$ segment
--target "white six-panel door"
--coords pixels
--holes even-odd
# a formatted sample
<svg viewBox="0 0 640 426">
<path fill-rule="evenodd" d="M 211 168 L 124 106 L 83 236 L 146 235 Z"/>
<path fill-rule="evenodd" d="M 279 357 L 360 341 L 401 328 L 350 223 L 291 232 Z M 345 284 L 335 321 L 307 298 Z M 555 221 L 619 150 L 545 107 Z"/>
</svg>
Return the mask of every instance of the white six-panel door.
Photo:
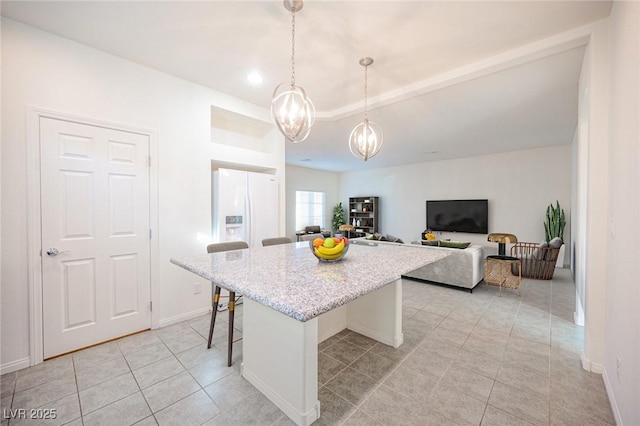
<svg viewBox="0 0 640 426">
<path fill-rule="evenodd" d="M 138 331 L 150 328 L 150 247 L 149 136 L 56 119 L 41 117 L 40 121 L 43 319 L 44 359 Z"/>
</svg>

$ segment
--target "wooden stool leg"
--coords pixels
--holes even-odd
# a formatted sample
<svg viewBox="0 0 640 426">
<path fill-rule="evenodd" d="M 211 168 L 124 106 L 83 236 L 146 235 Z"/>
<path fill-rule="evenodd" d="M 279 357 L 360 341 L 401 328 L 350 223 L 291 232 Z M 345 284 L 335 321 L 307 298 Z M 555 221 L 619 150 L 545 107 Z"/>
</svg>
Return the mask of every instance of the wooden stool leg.
<svg viewBox="0 0 640 426">
<path fill-rule="evenodd" d="M 219 286 L 215 286 L 213 298 L 212 310 L 208 342 L 207 348 L 211 348 L 212 343 L 212 339 L 215 322 L 219 301 L 221 288 Z"/>
<path fill-rule="evenodd" d="M 228 322 L 229 320 L 228 343 L 228 366 L 230 367 L 232 363 L 232 358 L 233 336 L 234 321 L 235 305 L 235 292 L 230 292 L 229 297 L 229 315 Z"/>
</svg>

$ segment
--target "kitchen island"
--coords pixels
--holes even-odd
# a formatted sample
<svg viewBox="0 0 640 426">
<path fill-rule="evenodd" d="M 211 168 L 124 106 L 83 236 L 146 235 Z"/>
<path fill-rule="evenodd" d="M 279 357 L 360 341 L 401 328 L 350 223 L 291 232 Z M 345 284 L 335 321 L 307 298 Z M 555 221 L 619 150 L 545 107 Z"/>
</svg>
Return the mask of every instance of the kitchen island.
<svg viewBox="0 0 640 426">
<path fill-rule="evenodd" d="M 320 405 L 317 399 L 317 347 L 321 328 L 321 341 L 345 327 L 394 347 L 402 345 L 402 286 L 399 278 L 403 274 L 443 258 L 447 254 L 405 245 L 379 245 L 352 241 L 346 256 L 340 262 L 319 262 L 310 251 L 308 242 L 295 243 L 170 259 L 171 262 L 215 283 L 223 288 L 244 295 L 242 375 L 272 401 L 298 425 L 308 425 L 320 417 Z"/>
</svg>

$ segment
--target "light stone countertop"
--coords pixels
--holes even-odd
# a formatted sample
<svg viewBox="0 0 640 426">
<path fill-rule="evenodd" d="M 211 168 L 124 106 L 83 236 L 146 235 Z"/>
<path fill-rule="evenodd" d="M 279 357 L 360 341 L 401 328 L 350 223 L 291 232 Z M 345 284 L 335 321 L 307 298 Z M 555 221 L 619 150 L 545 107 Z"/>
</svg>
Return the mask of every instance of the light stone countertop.
<svg viewBox="0 0 640 426">
<path fill-rule="evenodd" d="M 380 288 L 397 279 L 403 274 L 445 257 L 449 254 L 439 250 L 422 250 L 420 246 L 383 244 L 372 246 L 352 242 L 346 255 L 339 262 L 321 262 L 312 254 L 308 242 L 294 243 L 223 252 L 171 259 L 171 262 L 217 284 L 221 287 L 235 292 L 295 319 L 304 322 Z"/>
</svg>

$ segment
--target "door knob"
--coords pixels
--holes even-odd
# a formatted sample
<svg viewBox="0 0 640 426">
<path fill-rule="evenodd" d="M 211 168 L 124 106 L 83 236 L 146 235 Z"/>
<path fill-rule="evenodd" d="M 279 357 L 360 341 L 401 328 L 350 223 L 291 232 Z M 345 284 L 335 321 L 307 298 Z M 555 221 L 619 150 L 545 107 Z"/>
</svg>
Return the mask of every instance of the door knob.
<svg viewBox="0 0 640 426">
<path fill-rule="evenodd" d="M 52 257 L 57 255 L 61 253 L 65 253 L 67 251 L 63 251 L 61 252 L 56 248 L 51 247 L 53 248 L 48 248 L 46 252 L 47 255 Z"/>
</svg>

